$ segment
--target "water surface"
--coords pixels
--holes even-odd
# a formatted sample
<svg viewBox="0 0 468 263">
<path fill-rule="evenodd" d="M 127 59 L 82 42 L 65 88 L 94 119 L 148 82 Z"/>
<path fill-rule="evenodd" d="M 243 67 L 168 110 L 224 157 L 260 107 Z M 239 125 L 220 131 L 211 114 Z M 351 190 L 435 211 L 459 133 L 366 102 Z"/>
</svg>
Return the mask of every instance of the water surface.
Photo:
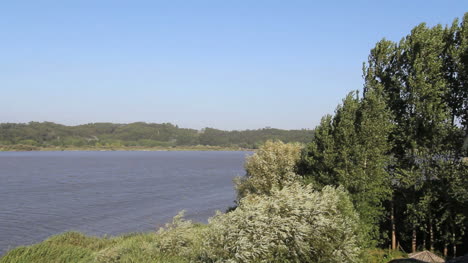
<svg viewBox="0 0 468 263">
<path fill-rule="evenodd" d="M 123 233 L 154 230 L 169 220 L 181 210 L 186 210 L 186 217 L 195 221 L 205 222 L 217 210 L 223 210 L 232 205 L 235 197 L 232 181 L 233 177 L 243 175 L 243 163 L 248 152 L 196 151 L 179 152 L 175 151 L 147 152 L 128 151 L 106 152 L 94 152 L 78 151 L 76 152 L 0 152 L 0 254 L 19 245 L 25 245 L 38 242 L 52 235 L 66 231 L 74 230 L 93 235 L 115 235 Z"/>
</svg>

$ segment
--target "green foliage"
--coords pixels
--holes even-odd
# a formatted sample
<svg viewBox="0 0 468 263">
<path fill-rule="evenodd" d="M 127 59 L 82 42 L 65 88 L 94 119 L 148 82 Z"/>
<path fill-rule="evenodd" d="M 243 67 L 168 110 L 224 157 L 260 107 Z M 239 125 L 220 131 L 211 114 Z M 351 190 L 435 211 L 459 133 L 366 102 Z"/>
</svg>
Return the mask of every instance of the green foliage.
<svg viewBox="0 0 468 263">
<path fill-rule="evenodd" d="M 0 263 L 8 263 L 47 262 L 55 263 L 68 262 L 91 262 L 93 258 L 92 254 L 94 250 L 104 247 L 108 240 L 89 237 L 87 237 L 79 233 L 74 232 L 64 233 L 64 234 L 52 237 L 41 243 L 27 247 L 19 247 L 8 252 L 4 257 L 0 258 Z"/>
<path fill-rule="evenodd" d="M 239 200 L 249 194 L 269 194 L 272 189 L 277 188 L 281 189 L 282 187 L 298 180 L 298 177 L 295 173 L 296 165 L 300 158 L 301 148 L 301 144 L 286 144 L 280 141 L 268 141 L 263 145 L 252 155 L 248 157 L 245 164 L 246 176 L 237 178 L 235 180 L 235 186 L 237 191 L 238 199 Z"/>
<path fill-rule="evenodd" d="M 308 142 L 313 136 L 313 132 L 309 130 L 283 130 L 268 128 L 255 130 L 235 131 L 224 131 L 210 128 L 206 128 L 201 131 L 182 128 L 169 123 L 158 124 L 141 122 L 126 124 L 96 123 L 74 126 L 66 126 L 48 122 L 31 122 L 27 124 L 4 123 L 0 124 L 0 145 L 18 145 L 18 144 L 41 147 L 113 147 L 117 148 L 124 147 L 159 147 L 194 146 L 200 145 L 230 147 L 238 147 L 252 149 L 268 140 L 281 140 L 287 142 Z M 14 148 L 1 147 L 8 150 Z"/>
<path fill-rule="evenodd" d="M 417 26 L 397 44 L 386 40 L 379 41 L 371 52 L 365 71 L 366 88 L 382 90 L 388 106 L 392 113 L 392 121 L 396 127 L 389 136 L 393 146 L 390 152 L 394 162 L 390 165 L 395 214 L 398 224 L 398 239 L 403 246 L 409 247 L 411 241 L 419 243 L 422 248 L 435 247 L 442 250 L 449 245 L 456 246 L 466 237 L 465 230 L 468 226 L 467 203 L 463 196 L 468 184 L 462 177 L 467 176 L 461 160 L 468 153 L 463 146 L 468 136 L 468 55 L 468 12 L 460 24 L 457 18 L 451 26 L 443 27 L 439 25 L 429 28 L 424 23 Z"/>
<path fill-rule="evenodd" d="M 395 251 L 387 249 L 368 249 L 364 251 L 363 250 L 361 261 L 363 263 L 388 263 L 392 261 L 390 260 L 405 258 L 408 256 L 404 253 L 399 251 Z"/>
<path fill-rule="evenodd" d="M 305 177 L 305 181 L 310 183 L 317 188 L 327 185 L 342 186 L 350 193 L 353 202 L 361 217 L 361 226 L 367 234 L 368 245 L 373 245 L 371 241 L 379 239 L 378 223 L 384 215 L 383 201 L 388 200 L 390 196 L 390 179 L 386 169 L 390 159 L 387 154 L 390 149 L 388 137 L 392 128 L 390 113 L 387 109 L 380 89 L 367 89 L 364 99 L 359 99 L 355 93 L 351 93 L 343 100 L 343 104 L 338 107 L 334 116 L 327 116 L 323 118 L 321 124 L 315 129 L 315 137 L 312 142 L 307 145 L 303 153 L 299 167 L 300 173 Z"/>
<path fill-rule="evenodd" d="M 114 243 L 101 250 L 96 251 L 93 255 L 94 257 L 92 262 L 97 263 L 131 263 L 135 262 L 142 263 L 152 263 L 154 262 L 169 263 L 190 262 L 187 258 L 160 253 L 158 249 L 155 245 L 158 242 L 159 238 L 155 233 L 149 233 L 147 234 L 135 234 L 118 237 L 111 239 Z"/>
<path fill-rule="evenodd" d="M 206 249 L 204 260 L 216 262 L 357 262 L 359 253 L 358 217 L 348 196 L 342 188 L 325 187 L 322 191 L 314 191 L 311 186 L 303 186 L 297 182 L 280 189 L 273 189 L 269 195 L 249 195 L 241 200 L 237 209 L 226 214 L 219 214 L 210 220 L 210 230 L 207 234 L 205 245 Z"/>
<path fill-rule="evenodd" d="M 8 253 L 3 257 L 0 260 L 1 263 L 20 263 L 39 262 L 62 263 L 69 262 L 86 263 L 92 261 L 92 252 L 91 250 L 75 246 L 67 245 L 53 245 L 45 243 L 41 243 L 30 247 L 20 247 L 13 250 Z"/>
<path fill-rule="evenodd" d="M 181 256 L 185 258 L 197 258 L 199 254 L 201 254 L 204 249 L 203 243 L 203 239 L 208 229 L 206 226 L 194 224 L 190 221 L 183 220 L 184 210 L 174 217 L 171 223 L 166 224 L 164 228 L 160 228 L 158 232 L 158 238 L 154 245 L 155 245 L 157 251 L 162 254 L 176 256 Z"/>
<path fill-rule="evenodd" d="M 315 138 L 306 146 L 299 165 L 299 173 L 304 176 L 304 180 L 319 188 L 325 185 L 342 185 L 348 191 L 355 206 L 361 217 L 364 229 L 368 234 L 368 240 L 376 240 L 390 231 L 389 215 L 396 217 L 397 238 L 402 246 L 409 247 L 420 239 L 419 247 L 424 248 L 436 247 L 441 250 L 449 245 L 453 246 L 453 251 L 468 238 L 466 231 L 468 224 L 468 204 L 465 197 L 468 186 L 466 179 L 468 169 L 462 161 L 467 154 L 468 128 L 468 17 L 468 12 L 460 24 L 457 19 L 450 27 L 437 26 L 429 28 L 424 24 L 417 25 L 410 34 L 397 43 L 383 39 L 370 52 L 368 63 L 364 65 L 364 95 L 361 100 L 356 93 L 349 94 L 338 108 L 334 116 L 325 116 L 315 131 Z M 379 231 L 378 225 L 383 226 Z"/>
<path fill-rule="evenodd" d="M 159 237 L 156 233 L 138 234 L 134 234 L 111 238 L 105 238 L 89 237 L 79 233 L 73 232 L 68 232 L 50 238 L 45 241 L 38 244 L 26 247 L 19 247 L 8 252 L 4 256 L 0 258 L 0 263 L 31 263 L 40 262 L 63 263 L 103 263 L 126 262 L 152 263 L 156 262 L 167 263 L 174 263 L 189 262 L 189 259 L 178 256 L 173 256 L 166 254 L 162 254 L 159 249 L 154 245 L 158 243 Z"/>
</svg>

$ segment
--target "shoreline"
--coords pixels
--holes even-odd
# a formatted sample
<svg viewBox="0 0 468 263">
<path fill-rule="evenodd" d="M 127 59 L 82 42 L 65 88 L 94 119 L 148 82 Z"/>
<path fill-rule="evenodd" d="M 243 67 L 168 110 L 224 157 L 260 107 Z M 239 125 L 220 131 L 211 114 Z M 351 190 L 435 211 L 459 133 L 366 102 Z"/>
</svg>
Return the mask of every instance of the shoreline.
<svg viewBox="0 0 468 263">
<path fill-rule="evenodd" d="M 250 149 L 238 147 L 232 147 L 210 146 L 186 146 L 164 147 L 103 147 L 39 147 L 27 145 L 12 145 L 10 146 L 0 146 L 0 152 L 29 152 L 52 151 L 113 151 L 255 151 L 255 149 Z"/>
</svg>

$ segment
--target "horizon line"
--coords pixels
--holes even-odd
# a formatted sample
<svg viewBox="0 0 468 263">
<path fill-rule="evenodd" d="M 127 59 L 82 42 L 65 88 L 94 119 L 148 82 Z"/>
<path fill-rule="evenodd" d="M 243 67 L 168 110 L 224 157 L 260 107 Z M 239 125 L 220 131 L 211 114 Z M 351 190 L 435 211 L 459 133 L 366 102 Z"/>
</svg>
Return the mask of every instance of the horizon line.
<svg viewBox="0 0 468 263">
<path fill-rule="evenodd" d="M 49 121 L 30 121 L 28 122 L 0 122 L 0 125 L 5 124 L 21 124 L 28 125 L 32 123 L 42 123 L 40 124 L 48 123 L 60 125 L 68 127 L 74 127 L 87 125 L 98 124 L 107 124 L 124 125 L 128 125 L 137 123 L 152 124 L 169 124 L 175 126 L 180 129 L 190 129 L 194 130 L 201 131 L 205 129 L 212 129 L 231 132 L 232 131 L 244 131 L 257 130 L 272 129 L 288 131 L 301 130 L 308 130 L 312 131 L 316 128 L 313 128 L 287 129 L 277 128 L 269 126 L 266 126 L 262 128 L 250 129 L 231 129 L 233 130 L 226 129 L 222 129 L 211 127 L 206 127 L 199 129 L 186 127 L 182 127 L 177 124 L 169 122 L 164 122 L 158 123 L 156 122 L 138 121 L 124 123 L 116 122 L 103 121 L 99 122 L 92 122 L 77 124 L 65 124 L 57 122 Z"/>
</svg>

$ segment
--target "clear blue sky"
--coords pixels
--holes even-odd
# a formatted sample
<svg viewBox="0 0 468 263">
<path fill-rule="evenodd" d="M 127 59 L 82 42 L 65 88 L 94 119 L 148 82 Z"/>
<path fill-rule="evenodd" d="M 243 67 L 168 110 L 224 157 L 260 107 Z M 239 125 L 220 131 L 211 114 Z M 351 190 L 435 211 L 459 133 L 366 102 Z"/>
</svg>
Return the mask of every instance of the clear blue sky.
<svg viewBox="0 0 468 263">
<path fill-rule="evenodd" d="M 69 125 L 93 122 L 169 122 L 190 128 L 251 129 L 269 126 L 286 129 L 314 128 L 325 113 L 333 113 L 336 106 L 349 91 L 362 88 L 361 67 L 373 45 L 383 37 L 397 41 L 420 22 L 448 24 L 468 11 L 468 1 L 293 1 L 256 0 L 234 1 L 193 1 L 189 0 L 143 1 L 90 0 L 70 1 L 3 1 L 0 8 L 0 122 L 51 121 Z"/>
</svg>

